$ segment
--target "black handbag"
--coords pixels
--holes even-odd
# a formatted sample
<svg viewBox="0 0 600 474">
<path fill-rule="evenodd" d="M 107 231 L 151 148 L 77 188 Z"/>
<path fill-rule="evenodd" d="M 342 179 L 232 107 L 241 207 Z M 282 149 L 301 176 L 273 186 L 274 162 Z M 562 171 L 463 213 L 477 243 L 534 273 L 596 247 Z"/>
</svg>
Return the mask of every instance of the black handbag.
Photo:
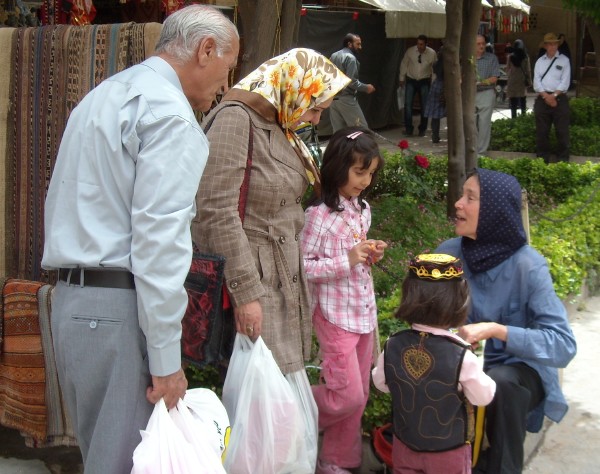
<svg viewBox="0 0 600 474">
<path fill-rule="evenodd" d="M 235 322 L 232 308 L 224 281 L 225 257 L 221 255 L 201 253 L 194 244 L 194 250 L 191 266 L 184 284 L 188 295 L 188 303 L 185 314 L 182 320 L 182 331 L 181 346 L 183 359 L 199 367 L 209 364 L 216 364 L 227 361 L 232 353 L 235 336 Z M 253 137 L 252 123 L 249 116 L 249 140 L 246 166 L 238 203 L 238 210 L 242 223 L 244 219 L 252 161 Z M 212 123 L 212 121 L 205 127 L 206 132 Z"/>
</svg>

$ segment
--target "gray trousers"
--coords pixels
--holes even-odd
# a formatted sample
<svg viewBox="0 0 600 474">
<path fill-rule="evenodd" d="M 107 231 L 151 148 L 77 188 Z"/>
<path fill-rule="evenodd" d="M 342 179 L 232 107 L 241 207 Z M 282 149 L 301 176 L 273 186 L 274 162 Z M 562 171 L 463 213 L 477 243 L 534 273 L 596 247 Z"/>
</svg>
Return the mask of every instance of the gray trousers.
<svg viewBox="0 0 600 474">
<path fill-rule="evenodd" d="M 356 98 L 348 95 L 343 95 L 334 99 L 330 108 L 330 119 L 332 127 L 334 133 L 339 130 L 348 126 L 359 126 L 368 128 L 367 122 Z"/>
<path fill-rule="evenodd" d="M 141 440 L 140 430 L 145 428 L 154 407 L 146 399 L 146 390 L 151 382 L 148 364 L 145 338 L 139 326 L 137 314 L 137 296 L 135 290 L 88 287 L 83 287 L 59 281 L 53 293 L 51 323 L 57 368 L 63 397 L 74 426 L 84 462 L 85 474 L 129 474 L 132 468 L 132 453 Z"/>
<path fill-rule="evenodd" d="M 477 152 L 479 156 L 486 153 L 489 147 L 491 136 L 491 121 L 496 99 L 496 92 L 494 88 L 476 92 L 475 102 L 476 112 L 476 124 L 478 132 L 477 137 Z"/>
</svg>

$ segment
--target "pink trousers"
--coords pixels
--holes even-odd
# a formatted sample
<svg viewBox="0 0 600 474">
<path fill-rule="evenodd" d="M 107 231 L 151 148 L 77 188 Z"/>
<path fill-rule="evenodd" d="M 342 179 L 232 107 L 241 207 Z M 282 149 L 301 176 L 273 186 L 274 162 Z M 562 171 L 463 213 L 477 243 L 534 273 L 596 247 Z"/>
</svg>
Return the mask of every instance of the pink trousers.
<svg viewBox="0 0 600 474">
<path fill-rule="evenodd" d="M 317 307 L 313 319 L 314 328 L 319 342 L 322 361 L 321 379 L 324 383 L 312 387 L 319 412 L 319 431 L 323 431 L 322 445 L 319 458 L 340 467 L 351 468 L 360 466 L 362 457 L 362 443 L 361 420 L 369 395 L 370 372 L 372 365 L 373 333 L 359 334 L 346 331 L 325 320 Z"/>
<path fill-rule="evenodd" d="M 465 445 L 452 450 L 441 452 L 418 452 L 412 450 L 394 436 L 392 457 L 393 459 L 393 473 L 396 474 L 471 474 L 471 445 Z"/>
</svg>

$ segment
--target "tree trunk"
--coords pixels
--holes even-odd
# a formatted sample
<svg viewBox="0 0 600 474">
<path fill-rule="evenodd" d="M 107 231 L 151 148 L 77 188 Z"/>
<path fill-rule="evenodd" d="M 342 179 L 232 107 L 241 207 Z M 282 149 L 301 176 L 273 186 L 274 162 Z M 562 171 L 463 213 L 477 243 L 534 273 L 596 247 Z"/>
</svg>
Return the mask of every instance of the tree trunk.
<svg viewBox="0 0 600 474">
<path fill-rule="evenodd" d="M 600 51 L 600 25 L 591 18 L 587 16 L 585 19 L 586 25 L 592 41 L 594 47 L 594 51 L 596 51 L 596 67 L 598 75 L 598 84 L 600 87 L 600 65 L 599 61 Z"/>
<path fill-rule="evenodd" d="M 465 138 L 462 118 L 463 114 L 461 83 L 461 69 L 459 59 L 459 55 L 461 39 L 463 0 L 446 0 L 446 36 L 443 47 L 444 51 L 443 57 L 444 63 L 444 94 L 446 99 L 448 136 L 448 180 L 447 215 L 452 218 L 455 214 L 454 204 L 460 197 L 465 175 L 465 166 L 464 162 L 465 150 Z"/>
<path fill-rule="evenodd" d="M 265 61 L 290 49 L 296 45 L 298 36 L 299 20 L 302 0 L 288 0 L 274 3 L 270 0 L 239 0 L 239 11 L 241 22 L 242 45 L 243 51 L 240 67 L 240 77 L 244 77 Z"/>
<path fill-rule="evenodd" d="M 243 43 L 244 53 L 242 57 L 240 71 L 240 76 L 244 77 L 266 60 L 276 55 L 275 51 L 279 52 L 279 35 L 277 35 L 279 26 L 279 20 L 281 12 L 281 3 L 275 1 L 275 8 L 272 0 L 239 0 L 239 11 L 242 25 Z"/>
<path fill-rule="evenodd" d="M 476 63 L 476 40 L 482 8 L 481 4 L 481 0 L 464 0 L 463 7 L 463 26 L 461 34 L 461 46 L 460 50 L 461 58 L 461 65 L 463 76 L 462 87 L 463 115 L 462 119 L 464 128 L 465 140 L 465 169 L 470 170 L 477 166 L 477 128 L 475 120 L 475 104 L 477 64 Z"/>
<path fill-rule="evenodd" d="M 300 16 L 300 11 L 302 7 L 302 0 L 288 0 L 283 3 L 281 18 L 281 49 L 278 53 L 282 53 L 297 46 Z"/>
</svg>

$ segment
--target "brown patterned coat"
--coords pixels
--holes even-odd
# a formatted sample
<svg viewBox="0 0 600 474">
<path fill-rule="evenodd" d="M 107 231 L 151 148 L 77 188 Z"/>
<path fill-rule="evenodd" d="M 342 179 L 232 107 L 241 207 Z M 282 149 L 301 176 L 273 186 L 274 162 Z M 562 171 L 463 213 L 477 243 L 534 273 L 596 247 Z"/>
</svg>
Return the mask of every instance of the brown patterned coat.
<svg viewBox="0 0 600 474">
<path fill-rule="evenodd" d="M 224 255 L 227 260 L 225 270 L 226 283 L 233 305 L 238 306 L 259 299 L 263 313 L 262 336 L 284 374 L 304 369 L 304 356 L 309 357 L 312 327 L 307 288 L 299 242 L 299 234 L 304 224 L 304 214 L 301 201 L 308 184 L 304 167 L 278 124 L 268 120 L 243 104 L 225 107 L 226 102 L 218 106 L 207 118 L 205 123 L 217 114 L 207 134 L 210 142 L 210 154 L 197 194 L 197 215 L 192 224 L 192 236 L 201 251 Z M 253 126 L 253 147 L 250 183 L 243 227 L 238 214 L 238 198 L 246 163 L 249 134 L 249 115 Z"/>
</svg>

